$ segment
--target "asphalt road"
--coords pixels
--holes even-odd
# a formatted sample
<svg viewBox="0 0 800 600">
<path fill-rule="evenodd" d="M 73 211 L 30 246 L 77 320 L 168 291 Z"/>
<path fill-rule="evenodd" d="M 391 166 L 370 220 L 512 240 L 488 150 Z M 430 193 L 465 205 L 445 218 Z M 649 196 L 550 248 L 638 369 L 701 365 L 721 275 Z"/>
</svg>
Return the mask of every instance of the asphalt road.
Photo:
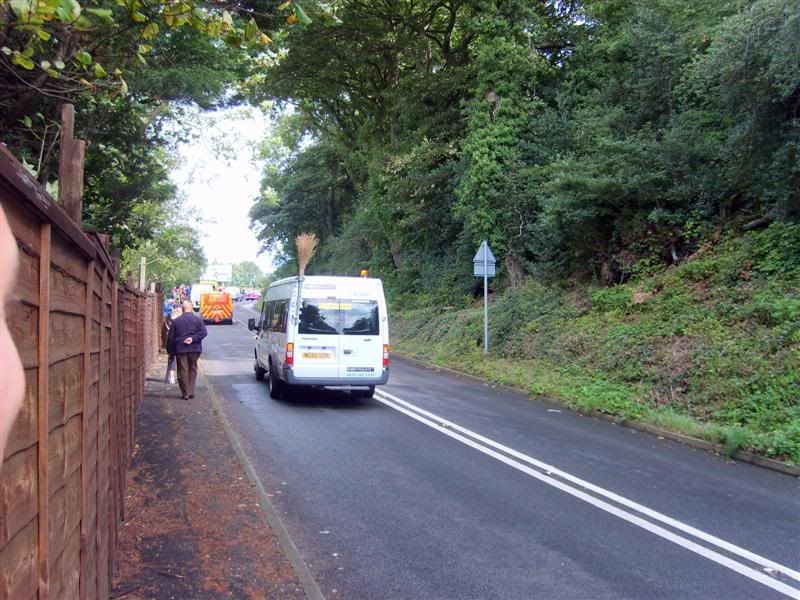
<svg viewBox="0 0 800 600">
<path fill-rule="evenodd" d="M 201 363 L 229 421 L 301 555 L 327 598 L 800 598 L 800 480 L 717 456 L 528 399 L 523 395 L 393 359 L 390 381 L 372 400 L 353 399 L 346 392 L 308 391 L 286 401 L 270 400 L 265 384 L 254 379 L 252 334 L 244 326 L 253 308 L 237 304 L 234 326 L 210 326 Z"/>
</svg>

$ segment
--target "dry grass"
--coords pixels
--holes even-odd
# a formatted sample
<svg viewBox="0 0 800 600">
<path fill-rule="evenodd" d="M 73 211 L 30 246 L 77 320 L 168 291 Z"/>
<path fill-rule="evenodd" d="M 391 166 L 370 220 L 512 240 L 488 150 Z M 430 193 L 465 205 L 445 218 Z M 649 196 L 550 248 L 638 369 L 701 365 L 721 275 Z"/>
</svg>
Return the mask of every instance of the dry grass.
<svg viewBox="0 0 800 600">
<path fill-rule="evenodd" d="M 312 233 L 300 233 L 295 239 L 297 251 L 297 256 L 300 276 L 304 275 L 307 266 L 316 251 L 319 241 L 316 235 Z"/>
</svg>

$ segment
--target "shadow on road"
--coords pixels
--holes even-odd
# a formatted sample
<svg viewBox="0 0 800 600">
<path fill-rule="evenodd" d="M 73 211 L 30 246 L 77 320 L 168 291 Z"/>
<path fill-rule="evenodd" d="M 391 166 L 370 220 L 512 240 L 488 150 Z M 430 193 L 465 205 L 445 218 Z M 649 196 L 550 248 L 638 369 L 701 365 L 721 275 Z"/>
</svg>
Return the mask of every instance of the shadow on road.
<svg viewBox="0 0 800 600">
<path fill-rule="evenodd" d="M 288 397 L 276 400 L 270 399 L 288 407 L 305 408 L 328 408 L 348 410 L 362 410 L 374 408 L 379 405 L 373 400 L 353 397 L 350 392 L 339 390 L 331 390 L 319 388 L 305 388 L 300 390 L 293 390 L 289 392 Z"/>
</svg>

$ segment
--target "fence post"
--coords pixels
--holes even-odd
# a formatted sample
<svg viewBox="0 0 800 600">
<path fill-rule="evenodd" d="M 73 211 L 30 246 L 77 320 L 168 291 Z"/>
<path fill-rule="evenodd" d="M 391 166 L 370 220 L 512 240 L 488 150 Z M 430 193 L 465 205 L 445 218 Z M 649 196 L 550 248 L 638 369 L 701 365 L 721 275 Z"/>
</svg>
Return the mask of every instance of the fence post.
<svg viewBox="0 0 800 600">
<path fill-rule="evenodd" d="M 95 265 L 94 261 L 89 261 L 87 266 L 84 320 L 83 386 L 81 392 L 82 396 L 81 405 L 81 510 L 80 543 L 81 550 L 79 563 L 81 576 L 79 580 L 80 598 L 84 599 L 89 597 L 86 587 L 88 582 L 84 581 L 85 569 L 85 562 L 88 550 L 88 524 L 89 502 L 88 496 L 89 480 L 89 450 L 88 446 L 89 428 L 89 381 L 91 374 L 91 345 L 93 293 L 94 271 Z"/>
<path fill-rule="evenodd" d="M 105 404 L 107 414 L 111 415 L 113 408 L 113 353 L 112 339 L 106 329 L 106 309 L 107 291 L 109 287 L 109 269 L 104 265 L 100 301 L 100 339 L 99 370 L 101 375 L 98 386 L 97 428 L 96 449 L 97 461 L 95 465 L 97 483 L 96 487 L 97 499 L 95 503 L 95 544 L 99 545 L 102 514 L 100 508 L 102 504 L 100 500 L 100 468 L 107 469 L 109 485 L 111 489 L 105 493 L 110 494 L 109 515 L 115 514 L 117 504 L 113 490 L 114 481 L 113 454 L 111 450 L 111 442 L 114 430 L 109 421 L 109 441 L 108 464 L 101 467 L 100 437 L 101 417 L 104 413 L 100 409 L 101 405 Z M 95 577 L 94 585 L 96 597 L 100 597 L 100 581 L 98 575 L 101 571 L 101 566 L 102 553 L 96 550 L 94 567 Z M 111 547 L 109 551 L 109 562 L 113 563 L 113 548 L 116 542 L 109 530 L 109 538 Z M 102 377 L 108 361 L 108 379 Z M 113 318 L 109 324 L 110 331 L 113 336 Z M 106 360 L 105 345 L 109 345 L 109 354 Z M 109 306 L 109 319 L 113 311 Z M 106 519 L 111 519 L 107 514 Z M 104 384 L 108 386 L 106 391 Z"/>
<path fill-rule="evenodd" d="M 49 593 L 49 499 L 48 476 L 48 444 L 49 428 L 48 424 L 49 376 L 49 308 L 51 257 L 51 225 L 43 222 L 40 227 L 39 294 L 38 329 L 38 536 L 39 568 L 39 600 L 47 600 Z"/>
<path fill-rule="evenodd" d="M 81 220 L 84 178 L 84 171 L 83 167 L 85 152 L 85 141 L 74 139 L 74 106 L 70 104 L 63 104 L 62 109 L 62 122 L 59 167 L 59 189 L 58 198 L 59 202 L 72 220 L 79 224 Z"/>
</svg>

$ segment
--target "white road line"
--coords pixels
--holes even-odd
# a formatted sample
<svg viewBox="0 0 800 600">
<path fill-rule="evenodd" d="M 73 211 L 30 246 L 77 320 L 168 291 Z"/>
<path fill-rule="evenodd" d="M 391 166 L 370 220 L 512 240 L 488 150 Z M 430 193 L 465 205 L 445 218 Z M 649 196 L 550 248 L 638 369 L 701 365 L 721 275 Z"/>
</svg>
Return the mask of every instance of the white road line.
<svg viewBox="0 0 800 600">
<path fill-rule="evenodd" d="M 553 477 L 557 476 L 671 526 L 764 567 L 773 569 L 797 580 L 800 575 L 796 571 L 755 554 L 599 487 L 491 440 L 383 391 L 378 390 L 375 397 L 379 402 L 530 476 L 674 543 L 792 598 L 800 599 L 800 589 L 792 587 L 765 574 L 642 518 L 588 494 Z M 491 448 L 495 448 L 544 470 L 544 474 Z"/>
<path fill-rule="evenodd" d="M 483 436 L 440 417 L 382 390 L 375 391 L 414 411 L 475 439 L 484 444 L 537 467 L 552 476 L 556 476 L 647 516 L 697 538 L 766 568 L 774 569 L 791 578 L 800 581 L 800 572 L 775 562 L 679 521 L 589 482 Z"/>
</svg>

